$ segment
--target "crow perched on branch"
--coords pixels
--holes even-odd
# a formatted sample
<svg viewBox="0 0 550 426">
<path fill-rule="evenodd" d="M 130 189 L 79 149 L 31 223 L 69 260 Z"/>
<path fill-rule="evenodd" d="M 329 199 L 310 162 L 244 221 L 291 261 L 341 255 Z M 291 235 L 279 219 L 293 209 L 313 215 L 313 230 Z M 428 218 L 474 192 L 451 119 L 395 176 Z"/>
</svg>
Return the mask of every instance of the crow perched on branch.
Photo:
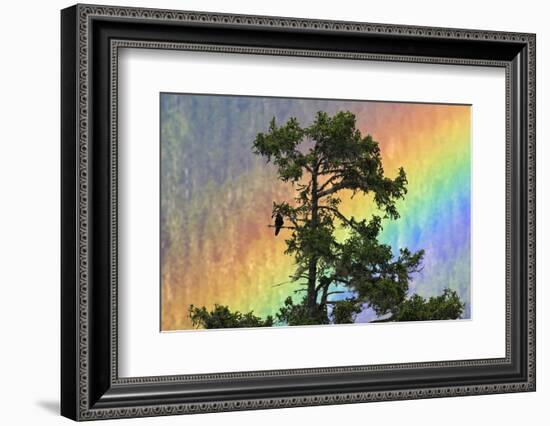
<svg viewBox="0 0 550 426">
<path fill-rule="evenodd" d="M 275 228 L 275 236 L 277 236 L 278 235 L 281 228 L 282 228 L 284 224 L 283 215 L 282 217 L 281 213 L 277 213 L 275 219 L 275 224 L 274 222 Z"/>
</svg>

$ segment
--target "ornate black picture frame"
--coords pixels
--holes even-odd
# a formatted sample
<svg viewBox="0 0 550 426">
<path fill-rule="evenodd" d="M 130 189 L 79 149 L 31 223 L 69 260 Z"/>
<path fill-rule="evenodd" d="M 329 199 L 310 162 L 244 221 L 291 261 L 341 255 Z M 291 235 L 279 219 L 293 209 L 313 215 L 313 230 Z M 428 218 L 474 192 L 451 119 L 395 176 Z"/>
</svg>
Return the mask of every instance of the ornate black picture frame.
<svg viewBox="0 0 550 426">
<path fill-rule="evenodd" d="M 535 34 L 345 22 L 84 5 L 76 5 L 61 12 L 62 90 L 61 148 L 62 232 L 61 335 L 61 414 L 75 420 L 86 420 L 377 401 L 528 391 L 535 391 Z M 502 67 L 506 72 L 506 236 L 506 352 L 505 358 L 400 364 L 390 364 L 196 375 L 120 378 L 118 374 L 117 279 L 117 54 L 120 47 L 191 50 L 350 59 Z"/>
</svg>

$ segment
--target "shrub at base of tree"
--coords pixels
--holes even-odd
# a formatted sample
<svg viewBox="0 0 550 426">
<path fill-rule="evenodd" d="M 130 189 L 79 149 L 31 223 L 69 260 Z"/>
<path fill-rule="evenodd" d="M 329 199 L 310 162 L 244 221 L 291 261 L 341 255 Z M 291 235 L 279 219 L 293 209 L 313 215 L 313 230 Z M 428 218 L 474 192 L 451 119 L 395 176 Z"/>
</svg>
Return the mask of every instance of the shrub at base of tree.
<svg viewBox="0 0 550 426">
<path fill-rule="evenodd" d="M 401 248 L 396 256 L 389 245 L 380 243 L 378 239 L 382 228 L 382 219 L 395 220 L 400 217 L 396 202 L 405 198 L 408 183 L 405 171 L 400 167 L 394 179 L 385 176 L 379 144 L 369 135 L 363 136 L 356 126 L 356 117 L 350 112 L 339 112 L 332 116 L 320 111 L 311 125 L 303 129 L 294 117 L 280 127 L 272 120 L 266 133 L 259 133 L 253 143 L 253 152 L 275 165 L 280 181 L 293 185 L 297 194 L 292 202 L 273 202 L 272 215 L 275 230 L 274 238 L 286 237 L 286 255 L 293 256 L 296 264 L 296 270 L 290 278 L 299 288 L 293 292 L 305 295 L 297 304 L 290 295 L 276 314 L 276 325 L 308 325 L 353 323 L 360 312 L 367 307 L 373 309 L 381 321 L 407 321 L 457 319 L 463 314 L 464 304 L 454 290 L 446 289 L 441 296 L 425 299 L 418 295 L 409 296 L 409 284 L 413 275 L 421 270 L 424 250 L 412 252 L 407 248 Z M 269 317 L 264 320 L 252 313 L 231 312 L 228 306 L 215 305 L 213 311 L 190 306 L 189 315 L 195 327 L 210 328 L 264 327 L 275 325 L 274 318 Z M 346 216 L 340 209 L 341 194 L 369 194 L 382 217 L 374 214 L 369 220 Z M 335 237 L 337 228 L 344 229 L 346 238 L 342 240 Z"/>
<path fill-rule="evenodd" d="M 347 299 L 335 302 L 330 317 L 324 312 L 317 317 L 310 317 L 303 301 L 299 304 L 295 304 L 289 296 L 276 315 L 276 322 L 270 315 L 264 320 L 254 315 L 253 310 L 243 315 L 240 311 L 233 312 L 226 306 L 215 305 L 214 309 L 209 312 L 205 307 L 197 308 L 192 305 L 189 311 L 194 326 L 207 329 L 226 328 L 258 327 L 308 325 L 343 324 L 354 323 L 356 315 L 363 311 L 363 307 L 355 299 Z M 442 295 L 426 299 L 416 293 L 406 300 L 398 307 L 395 313 L 386 318 L 372 321 L 372 322 L 380 322 L 421 321 L 430 320 L 449 320 L 461 318 L 465 305 L 461 301 L 456 291 L 446 288 Z"/>
<path fill-rule="evenodd" d="M 204 307 L 200 308 L 191 305 L 189 309 L 189 316 L 192 321 L 193 326 L 207 329 L 226 328 L 262 327 L 271 327 L 273 324 L 273 319 L 270 315 L 264 320 L 259 317 L 254 315 L 253 311 L 244 314 L 238 311 L 233 312 L 226 306 L 216 305 L 213 310 L 209 311 Z"/>
</svg>

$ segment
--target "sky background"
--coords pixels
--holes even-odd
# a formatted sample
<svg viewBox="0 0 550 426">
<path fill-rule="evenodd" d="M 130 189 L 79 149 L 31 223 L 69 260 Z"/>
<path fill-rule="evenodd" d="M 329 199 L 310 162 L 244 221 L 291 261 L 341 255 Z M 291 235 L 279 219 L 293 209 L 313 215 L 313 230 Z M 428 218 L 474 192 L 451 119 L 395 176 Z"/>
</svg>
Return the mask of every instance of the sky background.
<svg viewBox="0 0 550 426">
<path fill-rule="evenodd" d="M 470 252 L 471 110 L 469 106 L 429 104 L 179 94 L 162 93 L 160 97 L 161 133 L 161 330 L 181 330 L 191 328 L 188 312 L 189 305 L 213 307 L 215 302 L 243 312 L 251 311 L 260 316 L 273 315 L 298 285 L 287 281 L 295 268 L 293 257 L 285 255 L 285 230 L 276 238 L 273 234 L 271 212 L 273 201 L 290 201 L 294 195 L 293 186 L 278 181 L 274 167 L 252 152 L 251 147 L 257 133 L 266 131 L 272 117 L 280 124 L 295 116 L 304 128 L 311 123 L 318 110 L 333 114 L 339 111 L 351 111 L 357 116 L 357 126 L 364 135 L 370 134 L 379 142 L 386 176 L 393 178 L 401 166 L 405 169 L 409 183 L 407 196 L 397 204 L 401 217 L 397 220 L 384 220 L 380 240 L 390 245 L 395 253 L 404 246 L 413 251 L 424 249 L 423 271 L 414 275 L 409 289 L 425 297 L 439 295 L 446 286 L 456 290 L 466 306 L 463 318 L 470 318 Z M 342 193 L 341 209 L 344 214 L 361 219 L 376 213 L 370 198 Z M 368 322 L 376 317 L 369 308 L 356 317 L 356 322 Z"/>
</svg>

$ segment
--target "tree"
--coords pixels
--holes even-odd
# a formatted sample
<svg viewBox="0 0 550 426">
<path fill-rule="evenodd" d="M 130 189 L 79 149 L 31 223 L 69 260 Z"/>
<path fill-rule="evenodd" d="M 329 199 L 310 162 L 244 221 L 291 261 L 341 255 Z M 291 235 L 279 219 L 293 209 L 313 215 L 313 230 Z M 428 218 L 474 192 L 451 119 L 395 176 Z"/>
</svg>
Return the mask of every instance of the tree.
<svg viewBox="0 0 550 426">
<path fill-rule="evenodd" d="M 275 165 L 279 179 L 295 186 L 297 194 L 292 204 L 286 201 L 273 203 L 272 216 L 280 221 L 274 225 L 278 229 L 290 230 L 285 254 L 294 256 L 297 267 L 291 279 L 302 287 L 295 291 L 305 294 L 299 304 L 289 297 L 276 315 L 279 323 L 291 325 L 349 323 L 368 305 L 384 320 L 453 319 L 462 315 L 464 305 L 454 291 L 447 289 L 441 297 L 427 301 L 418 294 L 407 300 L 411 276 L 420 270 L 424 251 L 412 252 L 406 248 L 400 249 L 398 257 L 393 255 L 391 247 L 378 241 L 383 219 L 394 220 L 400 217 L 395 203 L 406 195 L 407 177 L 402 167 L 393 179 L 385 176 L 379 145 L 370 135 L 362 136 L 356 125 L 356 117 L 350 112 L 339 112 L 331 117 L 321 110 L 310 127 L 302 128 L 294 117 L 280 127 L 273 118 L 266 133 L 259 133 L 253 144 L 253 152 Z M 383 216 L 374 215 L 369 220 L 345 216 L 339 209 L 343 192 L 353 195 L 360 194 L 369 195 Z M 345 227 L 347 238 L 340 242 L 334 234 L 338 227 Z M 346 300 L 338 300 L 333 297 L 338 294 L 347 294 Z M 281 217 L 289 226 L 282 227 Z"/>
<path fill-rule="evenodd" d="M 444 290 L 442 295 L 436 297 L 432 297 L 427 301 L 420 296 L 416 294 L 401 304 L 394 317 L 389 320 L 402 321 L 444 320 L 451 318 L 458 318 L 463 312 L 464 306 L 457 294 L 448 288 Z"/>
<path fill-rule="evenodd" d="M 224 328 L 261 327 L 269 327 L 273 325 L 273 319 L 270 315 L 264 320 L 254 315 L 252 311 L 244 314 L 238 311 L 233 312 L 226 306 L 215 304 L 213 310 L 209 312 L 205 307 L 198 308 L 193 305 L 189 306 L 189 317 L 191 318 L 193 326 L 198 327 L 200 326 L 207 329 Z"/>
</svg>

